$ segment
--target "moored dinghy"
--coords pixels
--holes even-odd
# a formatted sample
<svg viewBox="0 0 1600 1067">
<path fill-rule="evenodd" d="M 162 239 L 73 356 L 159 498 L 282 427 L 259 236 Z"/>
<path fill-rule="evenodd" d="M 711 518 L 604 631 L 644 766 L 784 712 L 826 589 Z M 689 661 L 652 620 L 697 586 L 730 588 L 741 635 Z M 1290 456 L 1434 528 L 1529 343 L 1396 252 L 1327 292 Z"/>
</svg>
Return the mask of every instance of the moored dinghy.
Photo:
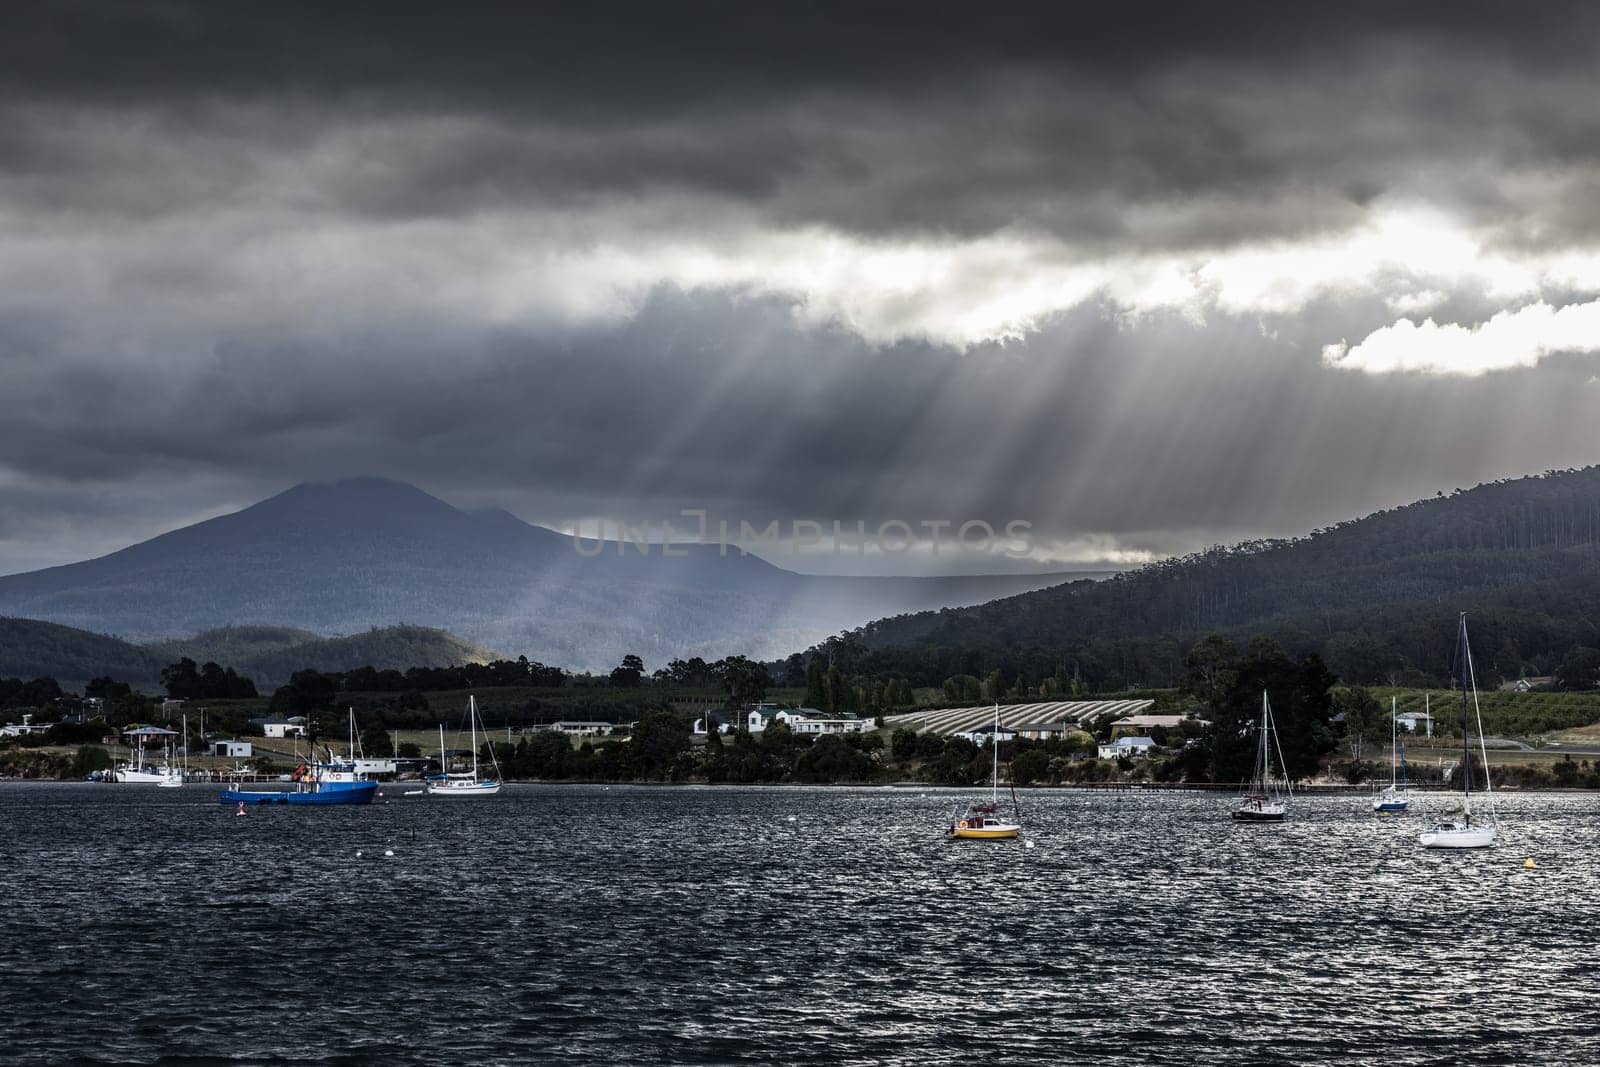
<svg viewBox="0 0 1600 1067">
<path fill-rule="evenodd" d="M 1279 764 L 1284 763 L 1272 717 L 1267 693 L 1263 690 L 1261 723 L 1259 729 L 1257 756 L 1251 779 L 1231 814 L 1235 821 L 1251 823 L 1280 822 L 1286 817 L 1289 788 L 1286 777 L 1281 783 L 1272 774 L 1271 752 L 1278 751 Z"/>
<path fill-rule="evenodd" d="M 1463 611 L 1459 620 L 1457 659 L 1457 674 L 1462 693 L 1461 725 L 1463 740 L 1463 756 L 1461 766 L 1462 799 L 1459 808 L 1451 808 L 1441 813 L 1441 818 L 1419 836 L 1422 847 L 1459 849 L 1488 847 L 1494 843 L 1498 828 L 1493 802 L 1487 757 L 1467 630 L 1466 615 Z M 1467 696 L 1470 687 L 1471 705 L 1478 732 L 1484 772 L 1484 793 L 1487 818 L 1474 819 L 1472 806 L 1471 733 Z"/>
</svg>

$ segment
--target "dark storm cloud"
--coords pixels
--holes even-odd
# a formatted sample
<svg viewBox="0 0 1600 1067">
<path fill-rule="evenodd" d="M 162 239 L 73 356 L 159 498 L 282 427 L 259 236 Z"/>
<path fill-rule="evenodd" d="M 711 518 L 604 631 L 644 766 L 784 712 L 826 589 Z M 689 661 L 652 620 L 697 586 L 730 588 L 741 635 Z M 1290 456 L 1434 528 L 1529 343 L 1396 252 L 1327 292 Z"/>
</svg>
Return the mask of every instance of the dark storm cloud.
<svg viewBox="0 0 1600 1067">
<path fill-rule="evenodd" d="M 1600 16 L 1586 6 L 1543 5 L 1513 14 L 1500 5 L 1120 5 L 1100 11 L 1060 4 L 982 13 L 968 5 L 811 5 L 779 15 L 752 5 L 401 6 L 56 4 L 8 8 L 0 41 L 0 76 L 6 88 L 5 149 L 13 195 L 74 210 L 158 210 L 158 204 L 274 198 L 345 215 L 445 215 L 531 202 L 556 206 L 672 190 L 746 204 L 780 223 L 837 225 L 859 232 L 986 232 L 1013 224 L 1040 227 L 1087 246 L 1211 244 L 1349 225 L 1375 195 L 1424 192 L 1535 243 L 1593 231 L 1588 211 L 1524 202 L 1496 182 L 1499 167 L 1590 166 L 1599 141 L 1594 54 Z"/>
</svg>

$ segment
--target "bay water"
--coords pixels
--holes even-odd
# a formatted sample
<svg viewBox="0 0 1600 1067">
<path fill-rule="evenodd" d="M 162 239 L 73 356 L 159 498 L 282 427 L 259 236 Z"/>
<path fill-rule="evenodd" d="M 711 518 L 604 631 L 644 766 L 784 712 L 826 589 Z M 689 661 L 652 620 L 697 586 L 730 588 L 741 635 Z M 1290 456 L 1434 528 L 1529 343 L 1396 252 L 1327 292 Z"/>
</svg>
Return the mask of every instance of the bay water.
<svg viewBox="0 0 1600 1067">
<path fill-rule="evenodd" d="M 0 782 L 0 1062 L 170 1063 L 953 1064 L 1378 1064 L 1600 1062 L 1599 927 L 1595 920 L 1600 799 L 1587 794 L 1499 796 L 1501 843 L 1483 852 L 1423 851 L 1415 836 L 1445 795 L 1416 795 L 1411 815 L 1375 818 L 1362 796 L 1300 797 L 1284 825 L 1233 825 L 1224 794 L 1024 791 L 1024 843 L 947 843 L 941 836 L 958 793 L 917 788 L 738 788 L 510 785 L 497 798 L 433 799 L 391 783 L 372 807 L 235 811 L 217 803 L 216 789 Z"/>
</svg>

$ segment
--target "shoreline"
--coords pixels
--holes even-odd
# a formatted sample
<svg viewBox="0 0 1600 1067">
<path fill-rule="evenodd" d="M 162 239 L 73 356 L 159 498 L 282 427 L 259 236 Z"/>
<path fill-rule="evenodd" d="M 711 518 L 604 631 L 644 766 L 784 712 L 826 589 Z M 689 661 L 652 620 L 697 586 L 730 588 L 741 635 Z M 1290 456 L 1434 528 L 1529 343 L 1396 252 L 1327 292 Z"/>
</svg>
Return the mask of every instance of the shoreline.
<svg viewBox="0 0 1600 1067">
<path fill-rule="evenodd" d="M 537 779 L 503 778 L 505 785 L 695 789 L 891 790 L 965 794 L 988 784 L 952 785 L 905 781 L 892 782 L 846 781 L 827 783 L 781 781 L 735 783 L 731 782 L 681 781 Z M 1241 783 L 1074 783 L 1057 785 L 1037 784 L 1014 787 L 1018 793 L 1193 793 L 1238 794 L 1243 788 Z M 16 784 L 68 786 L 82 786 L 138 792 L 143 791 L 139 785 L 51 778 L 0 777 L 0 785 Z M 1314 784 L 1295 787 L 1295 796 L 1349 796 L 1372 795 L 1372 787 L 1335 784 Z M 1579 786 L 1542 786 L 1537 788 L 1507 787 L 1493 789 L 1495 795 L 1576 794 L 1600 794 L 1600 788 Z M 1456 791 L 1445 787 L 1413 787 L 1410 791 L 1413 796 L 1455 795 Z M 224 787 L 232 783 L 220 781 L 198 781 L 185 784 L 191 788 Z M 383 781 L 379 787 L 416 785 L 411 781 Z"/>
</svg>

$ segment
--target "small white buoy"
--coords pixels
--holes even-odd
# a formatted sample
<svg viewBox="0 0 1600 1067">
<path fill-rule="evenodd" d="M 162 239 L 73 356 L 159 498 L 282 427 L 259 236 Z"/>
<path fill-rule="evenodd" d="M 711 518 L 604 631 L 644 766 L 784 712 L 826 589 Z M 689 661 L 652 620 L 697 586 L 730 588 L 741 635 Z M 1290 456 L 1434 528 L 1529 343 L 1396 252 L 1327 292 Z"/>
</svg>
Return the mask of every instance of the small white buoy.
<svg viewBox="0 0 1600 1067">
<path fill-rule="evenodd" d="M 1033 849 L 1035 845 L 1034 841 L 1030 839 L 1025 841 L 1024 844 L 1025 849 Z"/>
<path fill-rule="evenodd" d="M 380 798 L 384 796 L 384 794 L 381 790 L 377 792 L 376 796 Z"/>
<path fill-rule="evenodd" d="M 356 858 L 363 858 L 363 853 L 361 850 L 357 850 L 355 854 Z"/>
<path fill-rule="evenodd" d="M 384 853 L 384 857 L 393 857 L 395 852 L 391 849 L 386 849 Z"/>
</svg>

